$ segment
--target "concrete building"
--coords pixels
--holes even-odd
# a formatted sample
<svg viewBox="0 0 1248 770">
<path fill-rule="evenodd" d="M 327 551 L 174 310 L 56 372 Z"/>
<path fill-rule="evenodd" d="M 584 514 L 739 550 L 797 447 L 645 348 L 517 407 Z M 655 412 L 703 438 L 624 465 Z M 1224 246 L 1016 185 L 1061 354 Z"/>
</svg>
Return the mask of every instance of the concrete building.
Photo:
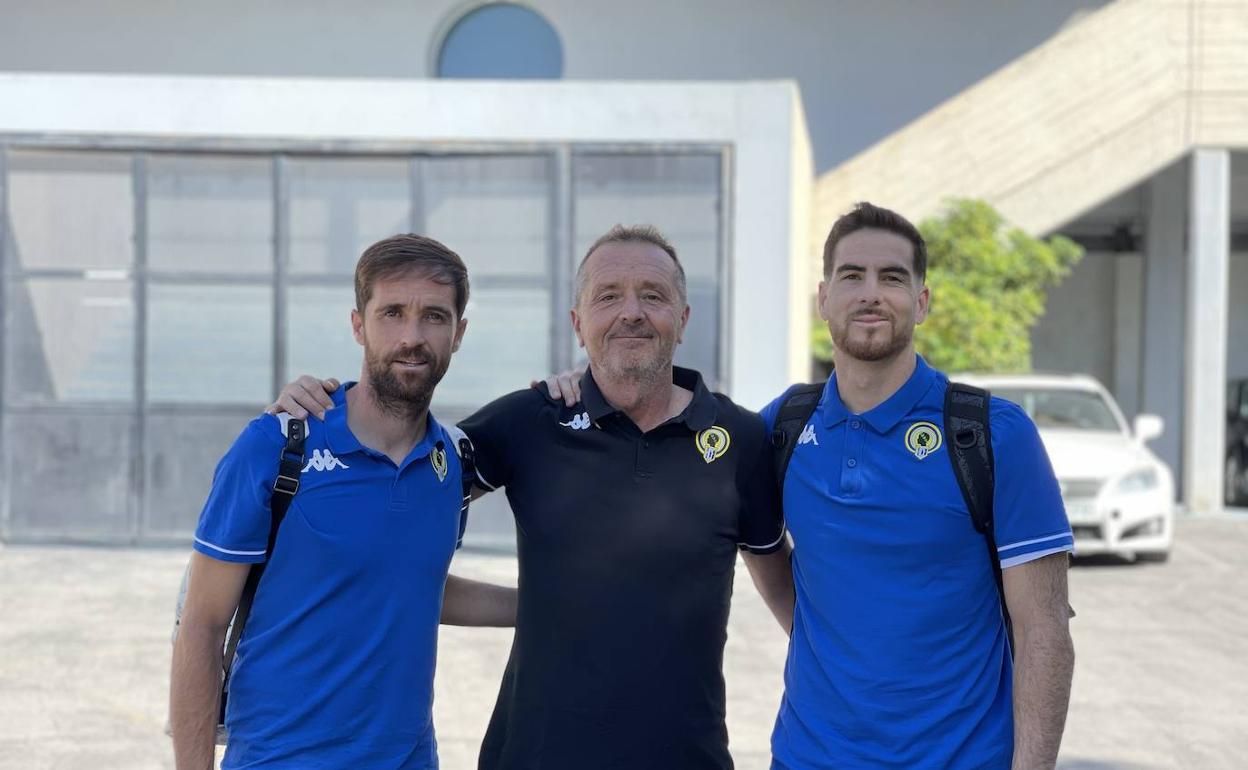
<svg viewBox="0 0 1248 770">
<path fill-rule="evenodd" d="M 830 222 L 854 200 L 871 199 L 921 218 L 950 196 L 982 196 L 1033 233 L 1068 232 L 1095 251 L 1055 293 L 1033 341 L 1037 368 L 1092 372 L 1110 385 L 1128 411 L 1160 412 L 1170 426 L 1161 452 L 1182 474 L 1189 507 L 1216 507 L 1224 381 L 1248 373 L 1248 354 L 1228 343 L 1227 328 L 1247 329 L 1248 273 L 1238 252 L 1248 220 L 1248 177 L 1239 151 L 1248 143 L 1248 0 L 1074 2 L 820 3 L 693 0 L 677 4 L 372 2 L 353 8 L 322 2 L 151 4 L 137 1 L 45 4 L 10 0 L 0 8 L 0 441 L 0 538 L 130 542 L 185 538 L 206 492 L 213 461 L 277 385 L 302 370 L 351 378 L 359 355 L 347 332 L 350 269 L 363 246 L 398 229 L 425 231 L 464 253 L 473 271 L 472 328 L 434 407 L 451 419 L 577 356 L 566 318 L 574 263 L 594 236 L 617 221 L 654 221 L 674 238 L 690 271 L 693 323 L 680 357 L 745 404 L 757 407 L 806 373 L 814 256 Z M 476 506 L 470 534 L 480 542 L 508 538 L 502 499 Z"/>
</svg>

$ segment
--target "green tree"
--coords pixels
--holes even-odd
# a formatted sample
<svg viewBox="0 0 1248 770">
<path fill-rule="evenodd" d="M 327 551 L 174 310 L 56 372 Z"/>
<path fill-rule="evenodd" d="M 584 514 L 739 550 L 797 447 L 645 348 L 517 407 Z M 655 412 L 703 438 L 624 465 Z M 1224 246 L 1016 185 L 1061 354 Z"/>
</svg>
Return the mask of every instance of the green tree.
<svg viewBox="0 0 1248 770">
<path fill-rule="evenodd" d="M 1080 246 L 1062 235 L 1040 240 L 1009 224 L 988 202 L 960 198 L 949 203 L 942 215 L 924 220 L 919 226 L 929 251 L 927 283 L 931 290 L 931 313 L 915 334 L 916 347 L 929 363 L 943 371 L 1026 372 L 1031 366 L 1030 330 L 1043 314 L 1048 289 L 1061 281 L 1085 254 Z M 832 348 L 826 325 L 820 321 L 817 325 L 812 354 L 818 361 L 829 362 Z"/>
</svg>

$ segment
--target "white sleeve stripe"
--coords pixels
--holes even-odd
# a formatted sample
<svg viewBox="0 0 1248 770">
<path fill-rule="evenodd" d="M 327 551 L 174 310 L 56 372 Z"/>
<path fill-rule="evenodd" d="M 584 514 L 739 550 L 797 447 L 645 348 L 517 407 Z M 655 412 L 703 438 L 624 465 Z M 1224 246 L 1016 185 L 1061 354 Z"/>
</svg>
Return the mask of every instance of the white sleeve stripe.
<svg viewBox="0 0 1248 770">
<path fill-rule="evenodd" d="M 266 550 L 253 551 L 233 550 L 224 548 L 205 541 L 195 536 L 194 541 L 199 544 L 225 554 L 244 556 L 262 556 L 266 554 Z"/>
<path fill-rule="evenodd" d="M 1073 539 L 1073 534 L 1069 531 L 1051 536 L 1021 541 L 998 547 L 998 554 L 1008 550 L 1034 544 L 1056 540 L 1065 539 Z"/>
<path fill-rule="evenodd" d="M 744 548 L 755 549 L 761 550 L 771 548 L 780 543 L 785 537 L 787 533 L 787 529 L 782 526 L 781 532 L 778 538 L 770 543 L 765 545 L 755 545 L 742 542 L 737 545 Z"/>
<path fill-rule="evenodd" d="M 1027 553 L 1001 560 L 1000 565 L 1003 570 L 1029 562 L 1051 554 L 1066 551 L 1073 551 L 1073 545 L 1064 545 Z"/>
<path fill-rule="evenodd" d="M 487 491 L 494 491 L 498 488 L 491 484 L 486 480 L 485 480 L 480 471 L 479 467 L 474 467 L 474 470 L 476 478 Z"/>
</svg>

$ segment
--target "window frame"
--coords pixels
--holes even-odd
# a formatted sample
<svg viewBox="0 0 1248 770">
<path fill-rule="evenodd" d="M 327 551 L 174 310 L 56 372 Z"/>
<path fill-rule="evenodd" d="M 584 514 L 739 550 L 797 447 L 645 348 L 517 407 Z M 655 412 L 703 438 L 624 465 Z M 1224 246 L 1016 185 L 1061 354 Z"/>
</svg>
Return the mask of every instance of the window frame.
<svg viewBox="0 0 1248 770">
<path fill-rule="evenodd" d="M 127 402 L 71 402 L 55 404 L 13 404 L 7 391 L 9 324 L 0 313 L 0 540 L 49 541 L 75 540 L 73 533 L 12 532 L 5 451 L 9 414 L 125 414 L 132 418 L 131 497 L 128 533 L 118 543 L 179 541 L 164 530 L 151 536 L 146 476 L 148 415 L 178 413 L 245 417 L 253 411 L 238 403 L 150 402 L 147 392 L 149 289 L 153 283 L 186 285 L 221 278 L 251 286 L 267 285 L 272 293 L 272 386 L 275 393 L 288 379 L 288 289 L 294 286 L 338 286 L 349 277 L 330 272 L 322 275 L 291 275 L 290 265 L 290 183 L 287 165 L 290 159 L 362 159 L 376 156 L 405 159 L 410 163 L 412 191 L 421 179 L 420 167 L 424 159 L 461 156 L 540 156 L 550 163 L 548 277 L 551 290 L 550 371 L 562 371 L 572 364 L 576 341 L 568 323 L 574 275 L 580 255 L 572 252 L 575 246 L 575 208 L 574 159 L 578 154 L 715 155 L 720 158 L 717 285 L 719 311 L 715 371 L 705 373 L 722 391 L 729 388 L 733 290 L 732 245 L 734 194 L 733 145 L 725 142 L 429 142 L 425 141 L 260 139 L 239 137 L 191 138 L 57 134 L 0 134 L 0 296 L 6 296 L 12 282 L 41 277 L 110 279 L 93 270 L 20 270 L 10 255 L 14 236 L 9 225 L 9 153 L 29 150 L 74 153 L 110 152 L 130 154 L 134 213 L 134 259 L 124 278 L 132 282 L 134 326 L 133 397 Z M 273 188 L 273 272 L 251 277 L 165 269 L 151 270 L 148 265 L 148 158 L 163 154 L 187 156 L 257 156 L 271 159 Z M 446 420 L 459 419 L 471 405 L 444 408 Z M 413 197 L 412 226 L 417 231 L 419 202 Z M 474 281 L 474 288 L 492 285 L 488 275 Z M 517 280 L 503 277 L 497 285 L 507 286 Z"/>
</svg>

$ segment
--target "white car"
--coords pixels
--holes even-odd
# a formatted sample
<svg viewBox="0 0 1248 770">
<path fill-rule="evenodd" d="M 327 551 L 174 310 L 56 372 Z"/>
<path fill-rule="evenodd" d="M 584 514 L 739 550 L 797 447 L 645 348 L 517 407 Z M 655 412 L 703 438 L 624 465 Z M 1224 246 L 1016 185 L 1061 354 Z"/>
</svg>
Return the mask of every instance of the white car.
<svg viewBox="0 0 1248 770">
<path fill-rule="evenodd" d="M 1112 396 L 1096 379 L 1080 375 L 986 375 L 964 374 L 950 378 L 988 389 L 994 395 L 1019 404 L 1037 425 L 1056 474 L 1074 536 L 1076 556 L 1107 553 L 1133 556 L 1136 560 L 1166 562 L 1172 544 L 1175 496 L 1171 469 L 1144 445 L 1163 433 L 1163 419 L 1154 415 L 1138 415 L 1130 428 Z"/>
</svg>

